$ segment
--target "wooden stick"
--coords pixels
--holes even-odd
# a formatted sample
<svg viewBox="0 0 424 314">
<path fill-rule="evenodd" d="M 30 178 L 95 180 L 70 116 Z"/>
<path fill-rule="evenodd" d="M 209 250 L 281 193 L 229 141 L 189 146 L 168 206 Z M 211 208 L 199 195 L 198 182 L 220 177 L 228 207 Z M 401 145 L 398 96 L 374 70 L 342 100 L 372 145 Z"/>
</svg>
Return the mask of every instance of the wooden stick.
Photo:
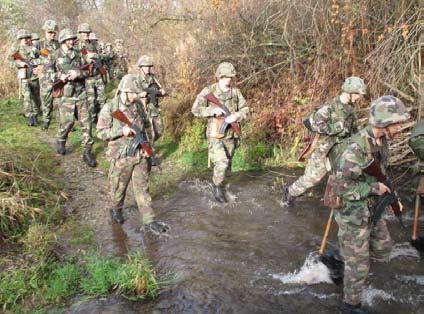
<svg viewBox="0 0 424 314">
<path fill-rule="evenodd" d="M 415 206 L 414 221 L 412 236 L 412 240 L 416 240 L 417 239 L 418 227 L 419 209 L 420 205 L 420 194 L 417 193 L 416 196 Z"/>
<path fill-rule="evenodd" d="M 334 210 L 332 207 L 328 220 L 323 237 L 319 251 L 319 253 L 321 256 L 324 252 L 326 247 L 329 234 L 331 228 L 334 211 Z"/>
</svg>

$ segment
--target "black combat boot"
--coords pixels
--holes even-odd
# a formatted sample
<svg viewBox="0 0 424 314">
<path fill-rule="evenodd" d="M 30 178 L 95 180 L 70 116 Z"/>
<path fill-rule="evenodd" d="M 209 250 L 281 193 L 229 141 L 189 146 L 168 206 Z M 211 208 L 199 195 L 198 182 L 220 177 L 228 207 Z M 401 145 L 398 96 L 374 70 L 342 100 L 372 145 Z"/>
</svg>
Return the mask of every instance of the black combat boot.
<svg viewBox="0 0 424 314">
<path fill-rule="evenodd" d="M 293 207 L 295 202 L 296 198 L 295 196 L 291 196 L 289 192 L 288 185 L 284 185 L 283 188 L 281 203 L 281 206 L 284 208 L 289 208 Z"/>
<path fill-rule="evenodd" d="M 65 141 L 57 141 L 57 153 L 61 155 L 65 155 L 66 151 L 65 146 Z"/>
<path fill-rule="evenodd" d="M 224 191 L 221 185 L 214 185 L 213 183 L 212 190 L 213 194 L 216 200 L 221 203 L 226 203 L 227 201 Z"/>
<path fill-rule="evenodd" d="M 361 303 L 354 305 L 346 303 L 344 303 L 343 306 L 343 312 L 347 314 L 371 314 L 371 312 L 366 309 L 362 307 Z"/>
<path fill-rule="evenodd" d="M 28 120 L 28 126 L 34 126 L 36 124 L 36 120 L 35 115 L 34 117 L 33 115 L 29 117 Z"/>
<path fill-rule="evenodd" d="M 86 164 L 90 167 L 96 167 L 97 163 L 95 158 L 91 153 L 91 148 L 90 146 L 86 146 L 84 149 L 83 155 L 83 159 Z"/>
<path fill-rule="evenodd" d="M 42 130 L 48 130 L 49 126 L 49 121 L 44 121 L 42 126 Z"/>
<path fill-rule="evenodd" d="M 111 208 L 110 211 L 111 218 L 113 222 L 119 224 L 123 224 L 125 220 L 124 219 L 122 212 L 122 209 Z"/>
<path fill-rule="evenodd" d="M 158 236 L 167 234 L 168 232 L 169 234 L 170 227 L 166 223 L 158 221 L 154 221 L 146 225 L 146 229 L 154 234 Z"/>
</svg>

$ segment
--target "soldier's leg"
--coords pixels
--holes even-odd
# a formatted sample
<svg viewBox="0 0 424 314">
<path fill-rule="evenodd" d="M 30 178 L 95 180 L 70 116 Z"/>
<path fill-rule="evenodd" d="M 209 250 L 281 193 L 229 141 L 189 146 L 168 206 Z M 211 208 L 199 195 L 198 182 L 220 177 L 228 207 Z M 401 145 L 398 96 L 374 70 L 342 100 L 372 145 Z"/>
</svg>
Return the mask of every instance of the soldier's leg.
<svg viewBox="0 0 424 314">
<path fill-rule="evenodd" d="M 53 91 L 51 83 L 47 80 L 43 78 L 40 82 L 41 104 L 43 120 L 43 129 L 47 129 L 48 128 L 51 121 L 53 105 L 53 101 L 52 92 Z"/>
<path fill-rule="evenodd" d="M 210 158 L 214 165 L 213 176 L 213 184 L 212 191 L 214 196 L 217 201 L 223 203 L 227 202 L 227 200 L 223 188 L 223 184 L 225 179 L 226 173 L 230 163 L 223 140 L 215 139 L 209 139 L 209 152 Z"/>
<path fill-rule="evenodd" d="M 156 116 L 152 117 L 152 123 L 154 135 L 154 141 L 158 140 L 162 135 L 164 131 L 164 126 L 163 121 L 161 117 L 161 115 Z"/>
<path fill-rule="evenodd" d="M 62 97 L 59 106 L 58 105 L 59 111 L 59 124 L 57 136 L 58 145 L 57 150 L 59 154 L 65 154 L 65 143 L 67 139 L 68 135 L 72 128 L 74 123 L 74 114 L 76 109 L 75 106 L 75 100 L 71 97 Z"/>
<path fill-rule="evenodd" d="M 383 219 L 379 219 L 377 223 L 372 226 L 370 239 L 370 243 L 371 257 L 376 260 L 381 261 L 387 261 L 391 251 L 393 244 L 390 234 L 387 227 L 386 221 Z"/>
<path fill-rule="evenodd" d="M 369 242 L 370 240 L 370 230 L 368 218 L 364 218 L 359 225 L 353 223 L 347 219 L 343 219 L 343 216 L 336 214 L 336 220 L 339 226 L 339 230 L 338 235 L 340 248 L 344 261 L 344 302 L 350 305 L 359 305 L 361 302 L 361 296 L 364 284 L 369 272 L 370 262 L 369 254 L 370 250 Z"/>
<path fill-rule="evenodd" d="M 231 174 L 232 160 L 233 157 L 235 152 L 236 144 L 236 139 L 227 139 L 223 141 L 225 149 L 225 150 L 229 163 L 225 173 L 226 178 L 227 177 Z"/>
<path fill-rule="evenodd" d="M 319 146 L 311 155 L 307 163 L 304 174 L 295 181 L 288 189 L 289 195 L 296 197 L 301 195 L 309 189 L 314 186 L 318 184 L 326 174 L 327 170 L 325 165 L 325 161 L 327 152 L 319 149 Z"/>
<path fill-rule="evenodd" d="M 23 98 L 24 112 L 25 117 L 30 118 L 32 115 L 32 102 L 33 100 L 31 98 L 32 96 L 30 88 L 30 80 L 28 79 L 22 79 L 21 82 L 21 90 Z"/>
<path fill-rule="evenodd" d="M 91 167 L 95 167 L 97 164 L 95 157 L 91 153 L 91 149 L 93 142 L 91 131 L 92 126 L 90 116 L 88 109 L 87 102 L 85 95 L 81 95 L 78 101 L 77 107 L 77 111 L 78 119 L 80 123 L 82 131 L 82 145 L 84 150 L 83 153 L 83 159 L 86 164 Z"/>
<path fill-rule="evenodd" d="M 41 102 L 40 95 L 40 90 L 39 79 L 37 79 L 31 81 L 31 91 L 33 95 L 34 102 L 33 103 L 34 107 L 33 108 L 33 115 L 38 116 L 40 113 Z"/>
<path fill-rule="evenodd" d="M 86 92 L 87 98 L 88 108 L 90 115 L 91 118 L 95 117 L 96 111 L 96 92 L 95 88 L 96 84 L 95 78 L 88 78 L 86 81 Z"/>
<path fill-rule="evenodd" d="M 154 217 L 152 206 L 152 201 L 151 197 L 149 193 L 149 178 L 148 163 L 146 158 L 142 158 L 140 162 L 135 165 L 134 166 L 132 174 L 132 181 L 133 189 L 135 196 L 136 202 L 141 215 L 143 224 L 148 224 L 152 222 Z"/>
<path fill-rule="evenodd" d="M 130 181 L 133 169 L 133 165 L 131 163 L 127 163 L 125 159 L 118 160 L 113 160 L 110 165 L 108 178 L 109 177 L 110 192 L 112 203 L 112 207 L 113 209 L 121 211 L 123 206 L 129 181 Z"/>
</svg>

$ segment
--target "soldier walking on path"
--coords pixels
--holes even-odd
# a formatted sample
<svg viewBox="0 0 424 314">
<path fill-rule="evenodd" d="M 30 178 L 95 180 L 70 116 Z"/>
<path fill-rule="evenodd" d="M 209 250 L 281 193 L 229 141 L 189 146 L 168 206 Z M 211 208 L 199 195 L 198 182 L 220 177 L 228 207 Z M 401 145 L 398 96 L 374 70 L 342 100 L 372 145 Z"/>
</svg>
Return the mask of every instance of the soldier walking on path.
<svg viewBox="0 0 424 314">
<path fill-rule="evenodd" d="M 121 80 L 122 77 L 128 73 L 128 54 L 126 50 L 123 45 L 123 40 L 121 39 L 116 39 L 115 42 L 115 46 L 113 49 L 113 79 Z"/>
<path fill-rule="evenodd" d="M 212 190 L 214 196 L 217 201 L 223 203 L 227 201 L 224 191 L 223 186 L 227 171 L 231 171 L 231 164 L 234 153 L 239 144 L 240 136 L 234 129 L 232 125 L 237 127 L 238 123 L 246 119 L 249 111 L 249 108 L 245 99 L 238 88 L 234 87 L 234 79 L 236 75 L 236 71 L 233 65 L 228 62 L 223 62 L 217 67 L 216 76 L 218 82 L 204 88 L 197 97 L 192 107 L 192 112 L 196 117 L 208 119 L 207 131 L 208 147 L 209 156 L 214 165 Z M 205 99 L 209 94 L 217 98 L 221 106 L 215 104 L 209 100 Z"/>
<path fill-rule="evenodd" d="M 90 116 L 88 110 L 87 97 L 85 87 L 85 81 L 87 74 L 82 68 L 84 61 L 83 57 L 78 50 L 74 50 L 74 43 L 77 37 L 75 33 L 69 29 L 65 29 L 60 32 L 59 36 L 60 48 L 54 53 L 50 55 L 50 62 L 54 73 L 52 77 L 54 82 L 61 81 L 64 85 L 62 91 L 63 95 L 59 107 L 59 123 L 57 147 L 57 153 L 63 155 L 66 153 L 65 144 L 69 133 L 72 129 L 75 118 L 79 120 L 81 125 L 83 135 L 82 143 L 84 151 L 83 154 L 83 159 L 86 164 L 91 167 L 96 167 L 96 161 L 94 157 L 91 153 L 91 148 L 93 141 L 91 134 L 91 129 Z"/>
<path fill-rule="evenodd" d="M 339 156 L 336 166 L 336 192 L 340 196 L 342 205 L 340 209 L 335 211 L 335 218 L 339 227 L 338 235 L 341 252 L 344 259 L 344 300 L 346 308 L 353 313 L 367 313 L 361 306 L 361 297 L 363 286 L 368 274 L 370 265 L 370 257 L 375 260 L 386 261 L 392 248 L 392 243 L 386 223 L 382 217 L 376 218 L 375 214 L 378 198 L 387 192 L 393 193 L 386 184 L 378 181 L 375 177 L 368 174 L 363 170 L 375 160 L 381 169 L 382 173 L 386 175 L 386 169 L 388 161 L 388 150 L 387 139 L 392 139 L 394 135 L 400 131 L 401 127 L 400 123 L 409 119 L 409 115 L 406 111 L 404 104 L 397 98 L 393 96 L 383 96 L 372 102 L 370 110 L 369 125 L 348 140 L 347 147 Z M 399 201 L 399 211 L 402 212 L 402 206 Z"/>
<path fill-rule="evenodd" d="M 357 131 L 356 118 L 354 110 L 354 104 L 362 98 L 366 93 L 366 86 L 363 80 L 358 77 L 348 77 L 342 85 L 342 94 L 329 101 L 311 115 L 305 124 L 309 130 L 319 137 L 316 147 L 312 153 L 305 168 L 305 173 L 290 186 L 284 185 L 281 205 L 286 208 L 293 206 L 297 197 L 301 196 L 309 189 L 317 185 L 327 173 L 330 169 L 332 165 L 326 164 L 326 157 L 337 156 L 338 152 L 338 144 Z"/>
<path fill-rule="evenodd" d="M 157 79 L 155 74 L 151 71 L 154 65 L 152 59 L 146 55 L 142 55 L 139 59 L 137 63 L 140 70 L 138 77 L 138 85 L 140 89 L 140 96 L 147 102 L 146 107 L 148 116 L 152 126 L 152 134 L 148 135 L 155 141 L 163 134 L 164 128 L 163 122 L 161 116 L 161 112 L 159 104 L 159 97 L 165 95 L 166 93 Z"/>
<path fill-rule="evenodd" d="M 47 20 L 44 24 L 42 28 L 45 32 L 45 38 L 40 41 L 40 57 L 42 65 L 43 72 L 40 77 L 40 87 L 43 122 L 42 129 L 46 131 L 49 127 L 51 121 L 53 108 L 53 92 L 52 83 L 50 79 L 51 74 L 52 71 L 49 65 L 49 55 L 55 53 L 55 51 L 59 49 L 60 44 L 56 39 L 58 27 L 55 21 L 51 20 Z"/>
<path fill-rule="evenodd" d="M 20 92 L 23 97 L 24 109 L 24 113 L 28 120 L 28 125 L 33 126 L 37 124 L 37 119 L 40 109 L 40 92 L 38 74 L 39 67 L 37 68 L 40 62 L 39 50 L 32 46 L 31 33 L 23 28 L 18 31 L 17 37 L 19 44 L 13 47 L 11 52 L 12 60 L 12 65 L 17 68 L 17 74 L 19 82 Z"/>
<path fill-rule="evenodd" d="M 135 75 L 127 74 L 121 80 L 118 87 L 118 95 L 104 106 L 99 115 L 99 120 L 97 126 L 97 137 L 102 140 L 108 141 L 108 146 L 106 154 L 110 161 L 109 178 L 111 196 L 113 205 L 110 211 L 111 217 L 114 222 L 120 224 L 124 223 L 124 218 L 122 212 L 127 189 L 131 180 L 138 208 L 141 215 L 143 228 L 149 230 L 158 235 L 166 232 L 170 229 L 166 224 L 155 220 L 152 205 L 152 201 L 149 191 L 149 164 L 148 157 L 142 147 L 139 147 L 137 143 L 137 136 L 144 136 L 146 140 L 151 126 L 148 118 L 143 106 L 137 99 L 138 90 L 137 79 Z M 120 111 L 131 122 L 131 126 L 125 124 L 112 116 L 113 113 Z"/>
</svg>

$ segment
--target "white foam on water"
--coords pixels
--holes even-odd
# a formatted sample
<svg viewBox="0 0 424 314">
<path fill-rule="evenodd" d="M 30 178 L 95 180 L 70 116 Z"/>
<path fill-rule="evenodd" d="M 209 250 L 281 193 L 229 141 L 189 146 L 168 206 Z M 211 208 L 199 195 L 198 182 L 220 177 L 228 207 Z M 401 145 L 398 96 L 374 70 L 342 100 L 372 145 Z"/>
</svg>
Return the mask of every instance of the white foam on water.
<svg viewBox="0 0 424 314">
<path fill-rule="evenodd" d="M 418 276 L 402 275 L 401 277 L 400 275 L 400 280 L 407 283 L 409 282 L 413 282 L 419 285 L 424 285 L 424 276 Z"/>
<path fill-rule="evenodd" d="M 420 258 L 419 252 L 413 247 L 411 246 L 409 242 L 405 242 L 403 243 L 399 243 L 394 245 L 390 254 L 389 259 L 390 260 L 402 256 Z"/>
<path fill-rule="evenodd" d="M 314 252 L 309 254 L 300 270 L 294 271 L 293 273 L 283 274 L 272 274 L 272 278 L 280 281 L 285 284 L 307 284 L 309 285 L 321 283 L 332 283 L 332 282 L 328 268 L 318 259 L 318 255 Z"/>
<path fill-rule="evenodd" d="M 362 302 L 363 303 L 369 306 L 373 306 L 376 300 L 380 299 L 384 301 L 396 301 L 396 299 L 392 294 L 380 289 L 373 288 L 372 286 L 368 286 L 363 290 L 361 298 Z"/>
<path fill-rule="evenodd" d="M 306 289 L 304 288 L 296 288 L 294 289 L 287 290 L 281 291 L 279 291 L 273 295 L 279 296 L 284 295 L 291 295 L 298 294 L 304 291 Z"/>
</svg>

